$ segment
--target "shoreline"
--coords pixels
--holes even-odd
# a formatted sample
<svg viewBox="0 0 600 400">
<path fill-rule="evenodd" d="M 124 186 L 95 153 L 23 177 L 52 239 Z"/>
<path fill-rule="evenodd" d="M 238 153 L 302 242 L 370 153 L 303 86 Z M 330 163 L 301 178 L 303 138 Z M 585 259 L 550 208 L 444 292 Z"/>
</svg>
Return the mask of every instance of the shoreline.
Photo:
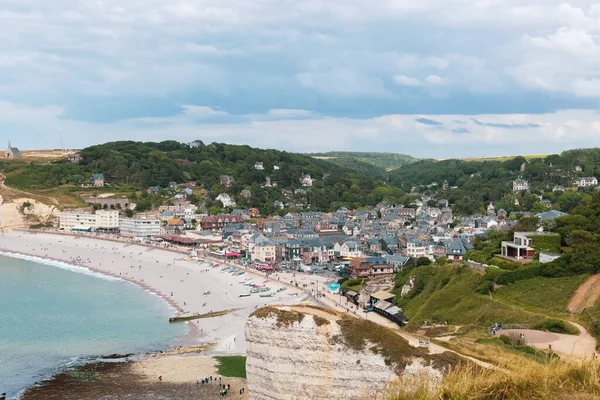
<svg viewBox="0 0 600 400">
<path fill-rule="evenodd" d="M 193 347 L 212 343 L 216 345 L 204 355 L 245 355 L 244 327 L 247 317 L 255 308 L 268 304 L 296 304 L 303 299 L 299 292 L 296 298 L 291 296 L 291 290 L 270 298 L 248 297 L 240 298 L 239 294 L 246 293 L 249 287 L 238 284 L 239 277 L 230 275 L 219 268 L 211 268 L 209 259 L 201 256 L 198 262 L 184 261 L 185 253 L 176 250 L 145 246 L 135 243 L 80 236 L 14 231 L 0 233 L 0 251 L 8 257 L 23 258 L 60 269 L 63 264 L 65 269 L 99 278 L 105 277 L 130 283 L 164 300 L 172 310 L 178 313 L 189 312 L 207 313 L 228 310 L 235 310 L 224 316 L 185 322 L 187 326 L 186 333 L 174 339 L 173 346 L 163 350 L 168 351 L 180 347 Z M 268 282 L 274 293 L 277 287 L 291 286 L 236 266 L 240 270 L 247 272 L 240 277 Z M 88 364 L 108 356 L 102 355 L 84 362 Z M 137 353 L 145 359 L 148 353 Z"/>
</svg>

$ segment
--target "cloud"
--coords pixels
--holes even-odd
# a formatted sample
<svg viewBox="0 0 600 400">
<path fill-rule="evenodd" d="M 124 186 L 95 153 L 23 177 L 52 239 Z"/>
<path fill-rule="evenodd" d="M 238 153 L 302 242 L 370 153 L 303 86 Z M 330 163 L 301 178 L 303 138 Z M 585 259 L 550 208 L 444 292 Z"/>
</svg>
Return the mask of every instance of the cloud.
<svg viewBox="0 0 600 400">
<path fill-rule="evenodd" d="M 238 0 L 112 0 L 90 1 L 62 0 L 0 0 L 0 59 L 0 102 L 24 106 L 18 113 L 0 109 L 2 124 L 28 124 L 29 110 L 73 123 L 83 123 L 97 136 L 94 123 L 101 122 L 112 129 L 121 129 L 123 121 L 151 126 L 193 126 L 198 123 L 223 128 L 233 123 L 240 131 L 270 124 L 296 122 L 306 128 L 310 122 L 314 127 L 337 126 L 344 121 L 371 121 L 356 137 L 394 138 L 397 132 L 380 128 L 389 122 L 396 130 L 428 128 L 422 139 L 437 143 L 460 134 L 460 140 L 474 139 L 472 135 L 495 136 L 502 132 L 542 131 L 567 135 L 574 123 L 562 124 L 560 129 L 521 126 L 524 122 L 510 120 L 519 115 L 539 114 L 542 121 L 556 111 L 597 110 L 600 97 L 600 6 L 589 0 L 473 0 L 423 1 L 311 0 L 307 1 L 279 0 L 246 1 Z M 438 115 L 454 115 L 469 122 L 463 127 L 471 132 L 452 132 L 458 126 Z M 48 128 L 41 127 L 25 132 L 40 144 Z M 443 123 L 437 126 L 414 122 L 422 116 Z M 210 109 L 184 107 L 185 124 L 182 120 L 182 105 L 209 105 Z M 480 126 L 468 119 L 475 114 L 481 123 L 497 124 Z M 284 131 L 297 135 L 299 131 L 286 124 Z M 80 137 L 82 143 L 102 136 Z M 273 139 L 286 146 L 284 139 Z M 170 132 L 156 129 L 168 137 Z"/>
<path fill-rule="evenodd" d="M 434 85 L 445 85 L 450 84 L 450 80 L 447 78 L 441 77 L 437 75 L 430 75 L 424 80 L 428 83 Z"/>
<path fill-rule="evenodd" d="M 513 123 L 508 124 L 506 123 L 499 123 L 483 122 L 475 118 L 470 118 L 476 125 L 486 127 L 490 127 L 508 129 L 526 129 L 539 128 L 542 126 L 537 123 L 523 123 L 525 124 Z"/>
<path fill-rule="evenodd" d="M 440 158 L 478 156 L 530 154 L 533 147 L 536 153 L 556 153 L 569 148 L 600 146 L 600 117 L 596 112 L 584 110 L 566 110 L 558 112 L 533 115 L 523 114 L 494 115 L 486 114 L 471 117 L 463 115 L 410 115 L 392 114 L 369 118 L 325 117 L 305 112 L 267 112 L 263 114 L 235 115 L 204 106 L 189 105 L 180 108 L 180 112 L 174 116 L 155 118 L 131 118 L 109 123 L 93 123 L 65 118 L 60 107 L 51 106 L 33 107 L 0 102 L 0 127 L 2 132 L 11 132 L 4 135 L 4 139 L 23 149 L 59 147 L 59 133 L 69 148 L 79 148 L 106 141 L 127 140 L 159 141 L 168 139 L 189 142 L 200 139 L 206 142 L 221 142 L 250 145 L 263 148 L 273 148 L 298 152 L 317 152 L 335 150 L 362 151 L 386 151 L 408 153 L 415 156 Z M 28 132 L 44 130 L 44 135 L 39 137 L 32 136 Z"/>
<path fill-rule="evenodd" d="M 296 78 L 302 86 L 313 89 L 325 95 L 331 96 L 348 97 L 364 96 L 367 97 L 385 97 L 389 96 L 389 92 L 385 88 L 381 79 L 376 77 L 370 77 L 366 75 L 357 73 L 347 68 L 337 68 L 324 72 L 306 72 L 298 74 Z"/>
<path fill-rule="evenodd" d="M 419 79 L 402 75 L 397 75 L 393 77 L 393 79 L 395 83 L 401 86 L 420 86 L 423 84 L 422 83 Z"/>
<path fill-rule="evenodd" d="M 451 132 L 458 134 L 467 134 L 472 132 L 469 129 L 460 127 L 462 128 L 455 128 L 451 129 Z"/>
<path fill-rule="evenodd" d="M 421 117 L 416 119 L 415 120 L 415 121 L 421 124 L 433 126 L 441 126 L 444 124 L 440 122 L 435 120 L 423 117 Z"/>
</svg>

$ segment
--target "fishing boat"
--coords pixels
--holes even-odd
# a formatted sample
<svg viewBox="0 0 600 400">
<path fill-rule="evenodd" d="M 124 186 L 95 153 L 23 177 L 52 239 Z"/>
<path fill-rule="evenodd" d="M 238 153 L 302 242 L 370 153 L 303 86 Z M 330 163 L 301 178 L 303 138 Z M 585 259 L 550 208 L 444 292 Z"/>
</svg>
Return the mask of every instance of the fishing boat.
<svg viewBox="0 0 600 400">
<path fill-rule="evenodd" d="M 254 288 L 250 290 L 250 293 L 258 293 L 261 291 L 257 288 Z"/>
<path fill-rule="evenodd" d="M 258 296 L 265 298 L 266 297 L 273 297 L 274 295 L 274 293 L 263 293 Z"/>
<path fill-rule="evenodd" d="M 271 288 L 267 287 L 262 287 L 258 290 L 260 290 L 260 292 L 267 292 L 271 290 Z"/>
<path fill-rule="evenodd" d="M 252 295 L 249 293 L 243 293 L 245 294 L 240 294 L 239 297 L 249 297 Z"/>
</svg>

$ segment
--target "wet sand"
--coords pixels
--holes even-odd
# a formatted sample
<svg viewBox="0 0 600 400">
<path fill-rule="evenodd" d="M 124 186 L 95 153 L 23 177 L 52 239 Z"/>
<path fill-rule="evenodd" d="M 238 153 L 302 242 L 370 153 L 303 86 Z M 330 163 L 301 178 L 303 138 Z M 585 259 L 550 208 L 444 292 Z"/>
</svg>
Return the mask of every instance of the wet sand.
<svg viewBox="0 0 600 400">
<path fill-rule="evenodd" d="M 155 356 L 141 361 L 122 363 L 123 362 L 96 363 L 88 364 L 59 374 L 41 385 L 30 388 L 22 395 L 21 400 L 110 400 L 125 399 L 148 400 L 164 400 L 168 399 L 179 400 L 204 400 L 220 398 L 218 374 L 213 358 L 202 356 Z M 245 379 L 223 377 L 221 383 L 231 385 L 231 390 L 226 398 L 233 399 L 246 399 L 247 393 L 240 395 L 240 388 L 246 388 Z M 209 376 L 213 376 L 213 382 L 205 384 L 195 382 Z M 162 382 L 157 378 L 162 375 Z"/>
</svg>

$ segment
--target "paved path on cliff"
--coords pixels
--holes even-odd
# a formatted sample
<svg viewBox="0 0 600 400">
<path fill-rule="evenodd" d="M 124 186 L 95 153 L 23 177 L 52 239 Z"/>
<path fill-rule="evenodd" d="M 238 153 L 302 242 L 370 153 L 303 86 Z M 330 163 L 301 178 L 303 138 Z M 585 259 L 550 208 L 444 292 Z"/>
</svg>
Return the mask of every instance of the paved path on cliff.
<svg viewBox="0 0 600 400">
<path fill-rule="evenodd" d="M 568 304 L 568 311 L 571 313 L 579 313 L 588 308 L 593 307 L 600 296 L 600 274 L 596 274 L 587 279 L 577 290 Z"/>
<path fill-rule="evenodd" d="M 569 322 L 580 331 L 580 335 L 570 335 L 553 333 L 534 330 L 520 329 L 513 329 L 503 330 L 501 334 L 508 334 L 513 333 L 518 335 L 522 333 L 525 337 L 527 344 L 533 347 L 544 350 L 549 349 L 550 345 L 554 351 L 584 359 L 591 359 L 595 357 L 596 340 L 588 333 L 584 327 L 574 322 Z"/>
</svg>

